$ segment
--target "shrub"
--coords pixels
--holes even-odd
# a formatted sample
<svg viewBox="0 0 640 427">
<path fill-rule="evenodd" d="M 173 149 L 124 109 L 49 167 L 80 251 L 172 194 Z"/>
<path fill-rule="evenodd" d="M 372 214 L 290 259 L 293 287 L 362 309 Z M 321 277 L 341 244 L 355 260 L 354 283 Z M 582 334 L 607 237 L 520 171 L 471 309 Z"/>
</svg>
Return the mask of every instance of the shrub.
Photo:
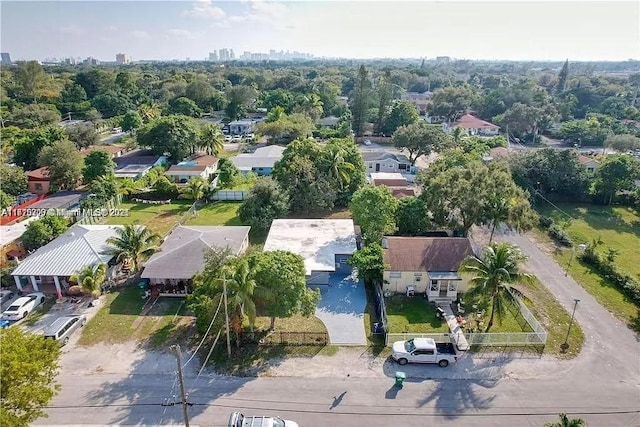
<svg viewBox="0 0 640 427">
<path fill-rule="evenodd" d="M 640 283 L 627 273 L 620 271 L 615 262 L 609 262 L 593 249 L 588 249 L 578 256 L 579 260 L 590 267 L 600 275 L 605 278 L 613 284 L 635 304 L 640 304 Z"/>
<path fill-rule="evenodd" d="M 568 234 L 557 225 L 553 224 L 548 229 L 548 234 L 554 241 L 562 246 L 569 247 L 573 247 L 573 243 Z"/>
<path fill-rule="evenodd" d="M 554 222 L 553 218 L 544 216 L 540 216 L 539 218 L 539 222 L 540 226 L 546 229 L 547 229 L 553 225 L 555 223 Z"/>
</svg>

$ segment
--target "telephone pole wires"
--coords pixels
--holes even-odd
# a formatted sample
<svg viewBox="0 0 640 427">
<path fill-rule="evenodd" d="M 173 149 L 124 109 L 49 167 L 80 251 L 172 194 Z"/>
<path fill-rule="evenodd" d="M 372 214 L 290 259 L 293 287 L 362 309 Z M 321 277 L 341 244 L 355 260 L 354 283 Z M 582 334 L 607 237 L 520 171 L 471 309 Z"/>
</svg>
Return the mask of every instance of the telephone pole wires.
<svg viewBox="0 0 640 427">
<path fill-rule="evenodd" d="M 184 381 L 182 369 L 182 359 L 181 350 L 179 345 L 175 345 L 170 348 L 175 352 L 177 360 L 178 371 L 178 375 L 180 387 L 181 397 L 181 405 L 182 405 L 185 427 L 189 427 L 188 405 L 190 405 L 187 401 L 187 397 L 185 391 Z"/>
</svg>

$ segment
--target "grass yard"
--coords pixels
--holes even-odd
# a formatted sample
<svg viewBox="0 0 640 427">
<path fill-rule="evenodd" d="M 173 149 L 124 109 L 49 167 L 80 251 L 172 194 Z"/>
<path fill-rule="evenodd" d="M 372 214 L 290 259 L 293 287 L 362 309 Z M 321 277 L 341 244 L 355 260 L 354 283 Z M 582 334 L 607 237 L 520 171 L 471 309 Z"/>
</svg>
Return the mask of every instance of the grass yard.
<svg viewBox="0 0 640 427">
<path fill-rule="evenodd" d="M 319 318 L 313 316 L 307 317 L 297 314 L 288 318 L 277 318 L 276 320 L 275 327 L 277 332 L 300 332 L 323 333 L 328 333 L 324 324 Z M 257 317 L 255 325 L 256 329 L 269 329 L 271 322 L 271 317 Z"/>
<path fill-rule="evenodd" d="M 197 210 L 197 213 L 186 221 L 186 225 L 204 226 L 207 225 L 225 225 L 232 226 L 243 225 L 238 216 L 238 210 L 241 204 L 240 202 L 228 202 L 219 201 L 215 202 L 212 202 Z"/>
<path fill-rule="evenodd" d="M 464 328 L 484 333 L 490 318 L 490 302 L 487 298 L 479 297 L 472 298 L 465 295 L 464 300 L 466 312 L 464 318 L 467 322 Z M 532 330 L 520 314 L 517 307 L 510 307 L 505 311 L 505 315 L 501 319 L 496 315 L 492 326 L 489 331 L 491 333 L 523 332 L 531 332 Z"/>
<path fill-rule="evenodd" d="M 141 290 L 136 287 L 128 287 L 105 295 L 103 305 L 95 316 L 87 324 L 83 329 L 79 344 L 88 346 L 100 343 L 120 343 L 132 340 L 147 341 L 150 346 L 162 346 L 167 340 L 183 337 L 191 322 L 191 318 L 184 316 L 184 298 L 160 298 L 148 312 L 141 314 L 147 300 L 141 298 Z"/>
<path fill-rule="evenodd" d="M 640 273 L 640 264 L 638 256 L 638 249 L 640 245 L 640 215 L 629 208 L 591 205 L 557 204 L 560 208 L 571 215 L 575 219 L 571 221 L 566 230 L 575 244 L 588 243 L 599 236 L 604 243 L 596 249 L 604 254 L 609 247 L 618 250 L 619 254 L 615 261 L 620 269 L 637 277 Z M 568 270 L 572 277 L 592 295 L 599 303 L 636 330 L 640 330 L 640 308 L 632 302 L 611 283 L 577 260 L 572 249 L 557 249 L 552 253 L 559 265 Z M 553 217 L 560 225 L 567 217 L 556 210 L 550 209 L 538 209 L 542 215 Z M 552 247 L 554 243 L 540 230 L 538 236 Z"/>
<path fill-rule="evenodd" d="M 410 298 L 403 295 L 395 295 L 385 299 L 389 332 L 392 333 L 448 333 L 449 329 L 446 322 L 436 317 L 435 305 L 429 303 L 420 296 Z"/>
<path fill-rule="evenodd" d="M 158 205 L 124 202 L 118 205 L 118 209 L 127 209 L 130 215 L 126 217 L 110 217 L 106 219 L 106 224 L 116 225 L 137 224 L 145 225 L 155 232 L 163 236 L 176 224 L 189 209 L 194 202 L 185 200 L 175 200 L 170 204 Z"/>
</svg>

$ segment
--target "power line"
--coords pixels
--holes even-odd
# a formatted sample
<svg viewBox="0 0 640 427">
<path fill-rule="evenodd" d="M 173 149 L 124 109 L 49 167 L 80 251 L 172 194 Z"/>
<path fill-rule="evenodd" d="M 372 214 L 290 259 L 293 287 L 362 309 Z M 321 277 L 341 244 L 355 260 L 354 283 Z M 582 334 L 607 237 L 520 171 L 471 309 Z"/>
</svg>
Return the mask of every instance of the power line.
<svg viewBox="0 0 640 427">
<path fill-rule="evenodd" d="M 199 344 L 193 353 L 190 357 L 184 364 L 182 367 L 184 369 L 188 364 L 195 356 L 204 342 L 211 329 L 219 311 L 222 304 L 223 300 L 221 297 L 218 306 L 214 315 L 208 327 L 208 328 Z"/>
</svg>

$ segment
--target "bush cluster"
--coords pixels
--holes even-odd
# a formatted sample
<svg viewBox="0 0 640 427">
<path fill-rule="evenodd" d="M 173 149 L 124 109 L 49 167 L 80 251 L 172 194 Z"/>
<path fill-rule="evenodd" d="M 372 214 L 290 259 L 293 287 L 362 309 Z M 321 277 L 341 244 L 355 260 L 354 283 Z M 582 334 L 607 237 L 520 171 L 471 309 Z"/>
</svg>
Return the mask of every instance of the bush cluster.
<svg viewBox="0 0 640 427">
<path fill-rule="evenodd" d="M 624 294 L 636 304 L 640 304 L 640 283 L 633 277 L 619 269 L 615 262 L 610 262 L 605 259 L 597 252 L 593 248 L 588 248 L 578 256 L 579 260 L 590 267 L 603 277 L 610 281 Z"/>
<path fill-rule="evenodd" d="M 539 223 L 542 228 L 546 229 L 548 235 L 558 244 L 562 246 L 569 247 L 573 247 L 574 243 L 565 231 L 561 227 L 554 223 L 554 220 L 550 217 L 541 216 L 539 219 Z"/>
</svg>

